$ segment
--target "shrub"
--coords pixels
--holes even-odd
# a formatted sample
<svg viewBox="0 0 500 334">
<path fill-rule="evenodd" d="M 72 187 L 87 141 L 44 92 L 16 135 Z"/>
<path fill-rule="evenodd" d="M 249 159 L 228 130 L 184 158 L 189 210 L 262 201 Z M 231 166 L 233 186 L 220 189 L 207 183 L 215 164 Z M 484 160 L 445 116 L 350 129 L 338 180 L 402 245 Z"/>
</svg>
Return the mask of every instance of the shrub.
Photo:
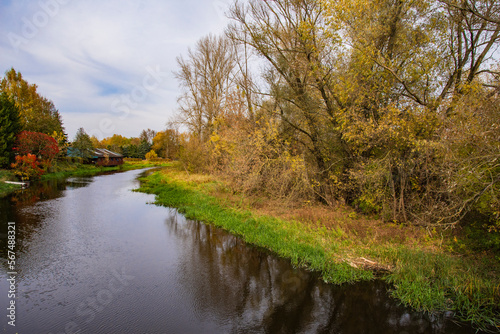
<svg viewBox="0 0 500 334">
<path fill-rule="evenodd" d="M 25 180 L 35 179 L 39 177 L 44 174 L 44 170 L 39 167 L 39 163 L 35 155 L 31 154 L 21 156 L 19 155 L 14 158 L 16 162 L 11 165 L 12 168 L 15 169 L 15 174 Z"/>
<path fill-rule="evenodd" d="M 145 156 L 146 160 L 150 160 L 158 158 L 158 156 L 154 150 L 152 150 L 148 152 Z"/>
</svg>

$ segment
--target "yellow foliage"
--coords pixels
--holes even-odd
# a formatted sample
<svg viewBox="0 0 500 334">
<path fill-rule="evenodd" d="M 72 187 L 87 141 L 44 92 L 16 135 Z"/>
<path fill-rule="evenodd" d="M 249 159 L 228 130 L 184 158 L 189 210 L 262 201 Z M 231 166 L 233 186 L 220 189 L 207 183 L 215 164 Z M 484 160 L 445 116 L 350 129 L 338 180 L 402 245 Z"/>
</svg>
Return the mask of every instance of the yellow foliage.
<svg viewBox="0 0 500 334">
<path fill-rule="evenodd" d="M 153 159 L 158 158 L 158 157 L 157 153 L 153 150 L 149 151 L 145 156 L 146 160 L 150 160 Z"/>
</svg>

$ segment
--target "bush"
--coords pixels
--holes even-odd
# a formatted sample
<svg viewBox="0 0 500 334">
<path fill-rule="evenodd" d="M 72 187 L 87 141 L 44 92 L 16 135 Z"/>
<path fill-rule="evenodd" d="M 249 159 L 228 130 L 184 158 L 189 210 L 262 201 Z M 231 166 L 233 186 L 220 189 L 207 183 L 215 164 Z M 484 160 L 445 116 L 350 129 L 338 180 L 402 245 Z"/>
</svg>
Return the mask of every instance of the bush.
<svg viewBox="0 0 500 334">
<path fill-rule="evenodd" d="M 243 121 L 239 122 L 232 120 L 230 124 L 222 126 L 211 138 L 211 167 L 226 177 L 235 190 L 250 194 L 254 193 L 263 194 L 272 198 L 286 199 L 292 201 L 304 201 L 313 198 L 313 192 L 307 172 L 306 163 L 301 156 L 292 154 L 289 143 L 279 139 L 278 121 L 263 116 L 254 124 Z"/>
<path fill-rule="evenodd" d="M 158 156 L 154 150 L 152 150 L 148 152 L 145 156 L 146 160 L 150 161 L 154 159 L 158 158 Z"/>
<path fill-rule="evenodd" d="M 13 172 L 23 180 L 27 180 L 36 179 L 40 177 L 40 176 L 44 174 L 44 170 L 39 167 L 39 163 L 37 160 L 35 155 L 31 154 L 20 156 L 19 155 L 15 157 L 16 162 L 11 165 L 11 167 L 16 170 Z"/>
<path fill-rule="evenodd" d="M 206 144 L 202 142 L 195 136 L 191 136 L 188 138 L 181 138 L 181 144 L 179 152 L 179 159 L 184 169 L 189 171 L 196 172 L 205 172 L 209 169 L 210 157 L 209 150 Z"/>
</svg>

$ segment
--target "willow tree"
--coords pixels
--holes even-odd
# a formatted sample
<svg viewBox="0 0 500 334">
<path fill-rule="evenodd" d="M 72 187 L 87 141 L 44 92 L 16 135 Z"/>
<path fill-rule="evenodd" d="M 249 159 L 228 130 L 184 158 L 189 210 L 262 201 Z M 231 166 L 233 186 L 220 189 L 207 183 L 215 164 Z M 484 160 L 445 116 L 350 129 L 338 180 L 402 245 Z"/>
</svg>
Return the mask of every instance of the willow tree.
<svg viewBox="0 0 500 334">
<path fill-rule="evenodd" d="M 236 2 L 230 11 L 230 17 L 234 22 L 228 28 L 228 35 L 235 42 L 252 48 L 264 61 L 267 66 L 264 75 L 270 90 L 262 93 L 268 95 L 273 103 L 270 111 L 281 120 L 283 139 L 293 142 L 305 155 L 313 185 L 319 198 L 325 202 L 330 203 L 344 195 L 341 190 L 342 179 L 351 157 L 349 149 L 343 140 L 336 114 L 342 104 L 334 89 L 332 66 L 337 61 L 330 38 L 324 32 L 324 10 L 319 1 L 309 0 L 279 1 L 262 1 Z"/>
<path fill-rule="evenodd" d="M 494 51 L 498 48 L 500 26 L 495 20 L 494 9 L 498 7 L 498 1 L 448 1 L 372 0 L 367 1 L 349 0 L 333 1 L 325 0 L 330 33 L 338 43 L 345 62 L 344 69 L 336 73 L 343 83 L 339 86 L 345 107 L 341 116 L 344 137 L 357 156 L 358 164 L 353 173 L 361 188 L 358 203 L 374 210 L 385 210 L 389 219 L 427 224 L 450 206 L 450 198 L 447 193 L 447 176 L 437 166 L 446 147 L 445 121 L 461 111 L 456 107 L 463 104 L 461 99 L 468 98 L 472 89 L 485 89 L 494 92 L 497 88 L 487 76 L 499 75 L 490 68 Z"/>
</svg>

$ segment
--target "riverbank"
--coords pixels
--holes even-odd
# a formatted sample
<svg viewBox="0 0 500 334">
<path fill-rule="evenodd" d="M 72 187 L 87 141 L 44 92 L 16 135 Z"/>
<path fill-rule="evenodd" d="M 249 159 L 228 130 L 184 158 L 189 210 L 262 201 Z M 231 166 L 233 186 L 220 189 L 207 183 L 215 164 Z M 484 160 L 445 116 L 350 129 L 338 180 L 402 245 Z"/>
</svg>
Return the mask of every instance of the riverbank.
<svg viewBox="0 0 500 334">
<path fill-rule="evenodd" d="M 74 163 L 60 163 L 48 173 L 44 174 L 41 178 L 42 180 L 55 179 L 73 176 L 91 176 L 106 172 L 123 171 L 152 167 L 162 167 L 169 166 L 170 162 L 141 160 L 139 161 L 126 161 L 122 165 L 110 167 L 104 167 L 86 164 Z"/>
<path fill-rule="evenodd" d="M 188 218 L 213 224 L 241 237 L 247 242 L 266 249 L 291 260 L 294 265 L 321 272 L 325 281 L 337 284 L 380 278 L 391 284 L 393 297 L 414 308 L 421 311 L 455 314 L 457 319 L 471 322 L 479 328 L 500 331 L 500 280 L 499 276 L 500 262 L 498 254 L 486 251 L 471 251 L 456 231 L 430 231 L 416 227 L 384 223 L 380 220 L 363 217 L 346 207 L 333 209 L 310 203 L 292 207 L 271 199 L 244 196 L 233 192 L 220 180 L 212 176 L 192 174 L 170 167 L 144 178 L 140 191 L 156 195 L 156 204 L 176 208 Z"/>
<path fill-rule="evenodd" d="M 52 167 L 50 172 L 42 175 L 41 180 L 57 179 L 74 176 L 91 176 L 106 172 L 123 171 L 152 167 L 162 167 L 169 166 L 171 163 L 164 161 L 150 161 L 144 160 L 142 161 L 126 161 L 123 165 L 111 167 L 101 167 L 87 164 L 64 162 L 58 162 Z M 15 181 L 17 180 L 12 170 L 0 170 L 0 199 L 17 190 L 21 189 L 21 185 L 8 184 L 3 181 Z"/>
</svg>

